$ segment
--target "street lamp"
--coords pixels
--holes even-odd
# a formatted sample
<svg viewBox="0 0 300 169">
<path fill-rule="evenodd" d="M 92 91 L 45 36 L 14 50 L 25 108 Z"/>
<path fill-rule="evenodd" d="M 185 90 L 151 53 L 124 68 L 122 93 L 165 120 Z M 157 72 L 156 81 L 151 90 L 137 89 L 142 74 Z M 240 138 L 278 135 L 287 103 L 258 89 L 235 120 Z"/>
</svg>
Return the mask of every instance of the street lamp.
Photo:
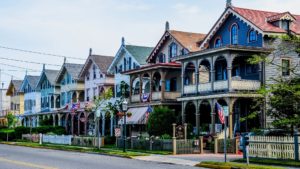
<svg viewBox="0 0 300 169">
<path fill-rule="evenodd" d="M 123 113 L 124 119 L 123 127 L 124 131 L 124 135 L 123 138 L 124 136 L 123 140 L 124 138 L 123 143 L 123 152 L 125 152 L 126 146 L 126 114 L 128 107 L 128 103 L 126 99 L 124 99 L 122 103 L 122 110 L 124 114 Z"/>
</svg>

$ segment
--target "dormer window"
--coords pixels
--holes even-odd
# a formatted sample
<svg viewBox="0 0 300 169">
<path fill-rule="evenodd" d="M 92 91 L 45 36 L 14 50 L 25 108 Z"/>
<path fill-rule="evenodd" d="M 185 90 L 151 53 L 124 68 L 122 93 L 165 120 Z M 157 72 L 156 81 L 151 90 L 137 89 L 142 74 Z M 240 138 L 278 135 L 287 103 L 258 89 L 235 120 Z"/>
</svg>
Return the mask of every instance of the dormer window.
<svg viewBox="0 0 300 169">
<path fill-rule="evenodd" d="M 165 63 L 165 54 L 161 53 L 160 55 L 159 53 L 159 63 Z"/>
<path fill-rule="evenodd" d="M 93 79 L 96 79 L 96 67 L 97 66 L 93 65 Z"/>
<path fill-rule="evenodd" d="M 169 58 L 172 58 L 177 56 L 177 44 L 173 42 L 174 43 L 170 43 L 172 44 L 169 46 Z"/>
<path fill-rule="evenodd" d="M 222 45 L 221 38 L 217 38 L 215 41 L 215 48 L 221 47 Z"/>
<path fill-rule="evenodd" d="M 248 37 L 249 35 L 248 39 L 249 37 L 249 42 L 253 42 L 257 40 L 257 32 L 254 30 L 250 30 Z"/>
<path fill-rule="evenodd" d="M 231 27 L 231 44 L 233 45 L 237 45 L 238 43 L 238 29 L 237 24 L 233 24 Z"/>
<path fill-rule="evenodd" d="M 86 75 L 86 80 L 88 81 L 90 79 L 90 75 L 89 71 Z"/>
</svg>

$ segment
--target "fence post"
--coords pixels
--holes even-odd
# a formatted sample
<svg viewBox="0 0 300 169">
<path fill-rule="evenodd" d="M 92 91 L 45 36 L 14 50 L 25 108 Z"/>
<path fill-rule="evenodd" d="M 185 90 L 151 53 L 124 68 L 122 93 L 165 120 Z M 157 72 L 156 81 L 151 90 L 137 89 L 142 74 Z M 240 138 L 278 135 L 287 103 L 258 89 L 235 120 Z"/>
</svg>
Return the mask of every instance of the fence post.
<svg viewBox="0 0 300 169">
<path fill-rule="evenodd" d="M 176 139 L 176 137 L 174 137 L 172 138 L 173 142 L 173 155 L 176 155 L 177 153 Z"/>
<path fill-rule="evenodd" d="M 216 136 L 214 136 L 214 144 L 215 142 L 214 147 L 214 153 L 217 154 L 218 154 L 218 137 Z"/>
<path fill-rule="evenodd" d="M 239 138 L 237 136 L 235 139 L 235 154 L 238 154 L 239 150 Z"/>
<path fill-rule="evenodd" d="M 296 128 L 294 136 L 294 146 L 295 148 L 294 149 L 295 153 L 294 151 L 295 156 L 295 160 L 298 161 L 299 161 L 299 144 L 298 135 L 299 137 L 298 132 Z"/>
<path fill-rule="evenodd" d="M 200 154 L 203 154 L 203 136 L 199 136 L 199 142 Z"/>
<path fill-rule="evenodd" d="M 39 143 L 41 146 L 42 142 L 42 135 L 43 134 L 39 133 Z"/>
</svg>

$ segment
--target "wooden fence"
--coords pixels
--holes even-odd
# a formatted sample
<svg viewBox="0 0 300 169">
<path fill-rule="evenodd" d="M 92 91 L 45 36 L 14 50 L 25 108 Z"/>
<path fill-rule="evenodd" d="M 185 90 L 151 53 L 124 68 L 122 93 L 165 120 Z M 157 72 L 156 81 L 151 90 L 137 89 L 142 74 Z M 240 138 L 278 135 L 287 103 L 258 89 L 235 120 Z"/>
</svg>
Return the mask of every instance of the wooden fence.
<svg viewBox="0 0 300 169">
<path fill-rule="evenodd" d="M 272 136 L 250 136 L 249 141 L 249 156 L 252 157 L 268 158 L 281 159 L 295 159 L 295 153 L 296 153 L 300 154 L 299 148 L 299 142 L 294 141 L 297 140 L 292 136 L 276 136 L 278 137 Z M 298 148 L 294 147 L 298 145 Z M 300 137 L 298 137 L 299 141 Z M 298 150 L 298 152 L 295 151 Z"/>
</svg>

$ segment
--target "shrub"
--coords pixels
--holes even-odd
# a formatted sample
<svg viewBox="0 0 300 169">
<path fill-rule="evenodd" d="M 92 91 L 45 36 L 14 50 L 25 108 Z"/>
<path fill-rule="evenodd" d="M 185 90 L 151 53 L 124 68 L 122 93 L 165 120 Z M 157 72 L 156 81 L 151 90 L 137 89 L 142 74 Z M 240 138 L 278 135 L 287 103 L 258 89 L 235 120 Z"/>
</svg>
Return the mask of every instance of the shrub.
<svg viewBox="0 0 300 169">
<path fill-rule="evenodd" d="M 105 136 L 104 141 L 105 144 L 110 145 L 115 144 L 116 138 L 115 136 Z"/>
<path fill-rule="evenodd" d="M 163 134 L 162 136 L 161 134 L 161 139 L 167 139 L 165 140 L 169 139 L 173 139 L 172 138 L 169 134 Z"/>
</svg>

